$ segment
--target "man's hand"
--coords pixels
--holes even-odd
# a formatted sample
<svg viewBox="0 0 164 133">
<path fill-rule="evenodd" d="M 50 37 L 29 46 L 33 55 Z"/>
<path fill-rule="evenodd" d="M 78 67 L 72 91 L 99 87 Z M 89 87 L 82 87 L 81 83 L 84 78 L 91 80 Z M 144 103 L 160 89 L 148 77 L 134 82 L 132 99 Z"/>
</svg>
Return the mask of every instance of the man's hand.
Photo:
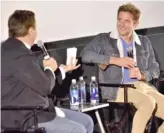
<svg viewBox="0 0 164 133">
<path fill-rule="evenodd" d="M 76 58 L 75 62 L 73 62 L 73 58 L 72 57 L 69 65 L 65 65 L 61 64 L 60 67 L 64 69 L 65 72 L 68 72 L 76 69 L 80 67 L 80 63 L 79 65 L 76 65 L 78 61 Z"/>
<path fill-rule="evenodd" d="M 136 79 L 141 80 L 143 76 L 140 71 L 139 68 L 135 67 L 130 69 L 129 70 L 129 74 L 130 78 L 138 78 Z"/>
<path fill-rule="evenodd" d="M 110 64 L 116 65 L 121 67 L 125 67 L 131 69 L 129 68 L 134 68 L 135 67 L 135 63 L 133 59 L 128 57 L 117 58 L 115 57 L 111 57 L 109 63 Z"/>
<path fill-rule="evenodd" d="M 44 60 L 43 59 L 43 64 L 44 68 L 49 67 L 54 71 L 56 71 L 57 67 L 58 67 L 57 64 L 56 60 L 55 59 L 51 57 L 51 58 Z"/>
</svg>

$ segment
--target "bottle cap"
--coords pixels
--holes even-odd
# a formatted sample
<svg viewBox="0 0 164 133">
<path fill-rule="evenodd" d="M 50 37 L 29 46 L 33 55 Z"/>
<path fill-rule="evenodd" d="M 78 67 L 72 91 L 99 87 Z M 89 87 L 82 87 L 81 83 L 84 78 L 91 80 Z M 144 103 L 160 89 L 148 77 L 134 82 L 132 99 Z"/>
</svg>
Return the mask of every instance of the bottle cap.
<svg viewBox="0 0 164 133">
<path fill-rule="evenodd" d="M 95 75 L 94 77 L 93 75 L 91 78 L 92 81 L 95 81 L 96 79 Z"/>
<path fill-rule="evenodd" d="M 79 79 L 81 82 L 83 80 L 83 76 L 80 76 Z"/>
<path fill-rule="evenodd" d="M 72 79 L 72 83 L 75 84 L 76 84 L 76 79 Z"/>
</svg>

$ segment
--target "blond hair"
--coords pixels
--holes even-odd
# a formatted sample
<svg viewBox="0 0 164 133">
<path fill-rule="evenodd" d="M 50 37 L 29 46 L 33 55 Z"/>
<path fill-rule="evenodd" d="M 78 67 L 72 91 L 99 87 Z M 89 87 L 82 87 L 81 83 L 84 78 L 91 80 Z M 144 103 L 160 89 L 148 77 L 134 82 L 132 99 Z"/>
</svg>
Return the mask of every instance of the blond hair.
<svg viewBox="0 0 164 133">
<path fill-rule="evenodd" d="M 132 14 L 133 15 L 133 19 L 136 21 L 139 21 L 141 12 L 140 11 L 137 7 L 130 3 L 126 3 L 128 4 L 125 4 L 119 7 L 117 14 L 117 17 L 121 11 L 126 12 L 128 12 Z"/>
</svg>

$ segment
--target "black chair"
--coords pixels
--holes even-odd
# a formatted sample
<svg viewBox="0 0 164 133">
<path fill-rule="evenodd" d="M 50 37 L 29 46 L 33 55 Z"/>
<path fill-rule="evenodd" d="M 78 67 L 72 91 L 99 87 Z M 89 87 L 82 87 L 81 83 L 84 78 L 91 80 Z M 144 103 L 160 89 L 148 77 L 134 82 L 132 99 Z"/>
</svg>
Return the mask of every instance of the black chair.
<svg viewBox="0 0 164 133">
<path fill-rule="evenodd" d="M 10 110 L 17 111 L 15 110 L 21 111 L 19 110 L 26 111 L 33 111 L 34 123 L 33 127 L 29 128 L 27 128 L 26 122 L 27 122 L 29 118 L 26 118 L 22 124 L 22 126 L 18 128 L 1 128 L 1 133 L 46 133 L 46 131 L 44 127 L 38 127 L 38 119 L 37 112 L 40 111 L 47 109 L 45 108 L 47 107 L 39 106 L 2 106 L 1 109 L 1 111 L 12 111 Z"/>
<path fill-rule="evenodd" d="M 161 71 L 160 73 L 160 77 L 158 79 L 154 79 L 151 81 L 149 82 L 152 84 L 156 87 L 161 94 L 164 94 L 164 71 Z M 155 116 L 153 116 L 151 120 L 151 126 L 150 133 L 154 133 L 157 132 L 158 129 L 161 124 L 162 124 L 163 120 L 159 118 L 158 118 Z"/>
<path fill-rule="evenodd" d="M 133 115 L 134 110 L 133 110 L 132 106 L 133 108 L 133 104 L 128 102 L 128 97 L 127 90 L 130 89 L 135 89 L 135 86 L 132 84 L 113 84 L 103 83 L 99 83 L 99 87 L 103 86 L 106 87 L 120 87 L 124 88 L 124 102 L 122 103 L 111 102 L 110 100 L 106 100 L 106 102 L 107 102 L 111 105 L 111 109 L 113 107 L 115 107 L 120 104 L 123 104 L 123 109 L 124 109 L 120 119 L 118 122 L 110 121 L 112 122 L 106 122 L 104 123 L 106 127 L 107 132 L 110 133 L 119 133 L 122 129 L 125 123 L 125 122 L 130 114 Z"/>
<path fill-rule="evenodd" d="M 109 102 L 110 105 L 113 105 L 110 107 L 116 107 L 118 105 L 123 104 L 123 112 L 119 121 L 117 122 L 111 121 L 113 122 L 108 122 L 104 123 L 106 127 L 107 132 L 110 133 L 119 133 L 121 132 L 124 125 L 127 119 L 129 124 L 130 123 L 132 122 L 128 120 L 132 120 L 134 114 L 136 110 L 134 106 L 133 107 L 133 103 L 129 103 L 128 100 L 128 92 L 127 94 L 128 89 L 136 89 L 136 87 L 132 84 L 113 84 L 103 83 L 99 83 L 99 86 L 112 87 L 119 87 L 124 88 L 124 102 L 120 103 L 112 102 L 109 100 L 106 101 Z M 153 115 L 152 117 L 147 124 L 145 131 L 146 133 L 150 133 L 152 129 L 150 128 L 152 128 L 152 124 L 154 119 Z M 129 130 L 128 132 L 130 132 Z"/>
</svg>

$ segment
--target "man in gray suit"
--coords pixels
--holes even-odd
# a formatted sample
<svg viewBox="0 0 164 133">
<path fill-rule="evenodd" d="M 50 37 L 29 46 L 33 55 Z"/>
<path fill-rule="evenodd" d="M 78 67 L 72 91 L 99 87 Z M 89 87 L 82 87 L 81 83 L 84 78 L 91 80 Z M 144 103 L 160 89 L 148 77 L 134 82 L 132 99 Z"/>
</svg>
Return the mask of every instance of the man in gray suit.
<svg viewBox="0 0 164 133">
<path fill-rule="evenodd" d="M 129 3 L 119 7 L 117 17 L 117 30 L 113 31 L 109 34 L 110 33 L 103 33 L 96 36 L 84 49 L 81 54 L 83 62 L 91 63 L 95 63 L 99 65 L 99 82 L 106 83 L 133 83 L 137 89 L 128 88 L 128 101 L 134 104 L 137 110 L 134 117 L 133 122 L 132 129 L 132 133 L 144 133 L 145 128 L 147 123 L 156 107 L 157 103 L 157 108 L 155 114 L 158 117 L 164 119 L 164 106 L 163 102 L 164 100 L 164 96 L 157 91 L 156 88 L 148 84 L 148 81 L 159 77 L 159 66 L 155 59 L 154 52 L 152 48 L 151 43 L 147 37 L 137 35 L 134 30 L 139 24 L 140 12 L 138 8 L 133 5 Z M 104 99 L 108 99 L 112 101 L 119 102 L 124 102 L 124 88 L 106 87 L 101 87 L 102 97 Z M 164 133 L 164 124 L 159 128 L 158 133 Z"/>
<path fill-rule="evenodd" d="M 2 106 L 42 106 L 47 107 L 47 110 L 42 111 L 38 112 L 39 127 L 45 127 L 47 133 L 93 133 L 93 121 L 88 115 L 81 113 L 65 109 L 58 108 L 58 114 L 54 106 L 52 100 L 47 97 L 51 92 L 55 84 L 55 80 L 61 80 L 65 78 L 65 73 L 73 70 L 78 68 L 80 65 L 76 66 L 77 61 L 68 65 L 62 65 L 58 68 L 57 64 L 54 58 L 43 60 L 44 71 L 39 63 L 37 59 L 30 49 L 34 44 L 36 36 L 36 28 L 35 15 L 32 11 L 22 10 L 16 10 L 10 17 L 8 21 L 9 33 L 9 38 L 1 45 L 2 55 L 2 72 L 1 81 L 2 85 L 1 92 L 1 98 Z M 9 128 L 20 128 L 27 119 L 27 127 L 31 127 L 34 125 L 33 120 L 33 116 L 31 111 L 2 111 L 1 117 L 2 119 L 1 123 L 2 128 L 8 127 Z"/>
</svg>

